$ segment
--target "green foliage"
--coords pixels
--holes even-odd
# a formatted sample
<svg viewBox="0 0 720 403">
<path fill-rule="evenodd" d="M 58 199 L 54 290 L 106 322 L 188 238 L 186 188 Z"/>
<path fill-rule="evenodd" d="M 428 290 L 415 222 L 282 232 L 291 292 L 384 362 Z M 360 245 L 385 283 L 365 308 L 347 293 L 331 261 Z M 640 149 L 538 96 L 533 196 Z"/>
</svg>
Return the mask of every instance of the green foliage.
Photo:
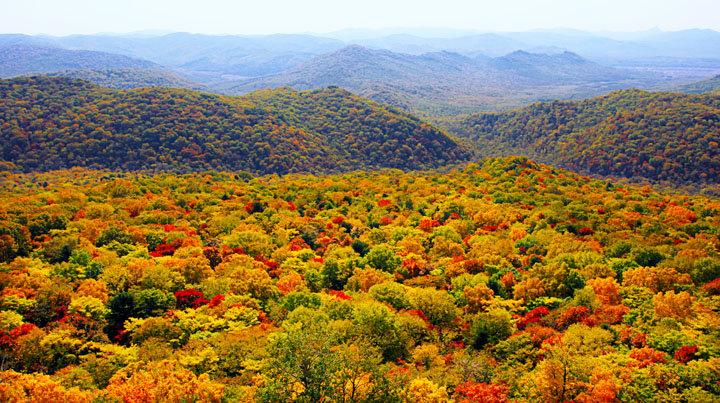
<svg viewBox="0 0 720 403">
<path fill-rule="evenodd" d="M 401 284 L 393 282 L 384 282 L 386 283 L 377 284 L 370 287 L 369 292 L 377 301 L 387 303 L 397 310 L 409 309 L 411 307 L 410 298 L 408 295 L 409 288 Z"/>
<path fill-rule="evenodd" d="M 392 273 L 400 266 L 401 260 L 392 249 L 383 245 L 377 246 L 370 249 L 368 253 L 365 255 L 364 260 L 370 267 L 380 270 Z"/>
</svg>

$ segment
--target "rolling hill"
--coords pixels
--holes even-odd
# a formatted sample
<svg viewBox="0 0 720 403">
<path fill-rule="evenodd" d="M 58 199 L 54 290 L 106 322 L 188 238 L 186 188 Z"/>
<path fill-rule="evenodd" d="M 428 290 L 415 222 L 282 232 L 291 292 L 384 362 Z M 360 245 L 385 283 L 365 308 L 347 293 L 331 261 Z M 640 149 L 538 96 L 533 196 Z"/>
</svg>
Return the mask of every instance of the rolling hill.
<svg viewBox="0 0 720 403">
<path fill-rule="evenodd" d="M 523 155 L 583 173 L 680 184 L 716 184 L 720 182 L 720 97 L 708 95 L 691 95 L 633 90 L 613 92 L 606 96 L 575 102 L 538 103 L 522 109 L 503 113 L 477 114 L 461 119 L 447 125 L 448 131 L 458 137 L 470 140 L 482 156 Z"/>
<path fill-rule="evenodd" d="M 424 169 L 467 160 L 471 155 L 441 131 L 397 110 L 364 99 L 338 88 L 302 92 L 286 89 L 259 92 L 244 98 L 219 96 L 186 90 L 155 88 L 121 91 L 100 88 L 85 81 L 64 78 L 34 77 L 0 81 L 0 141 L 3 160 L 14 164 L 22 170 L 49 170 L 78 166 L 113 169 L 166 171 L 243 170 L 255 173 L 323 172 L 381 168 Z"/>
<path fill-rule="evenodd" d="M 156 87 L 185 88 L 205 92 L 211 92 L 210 88 L 191 81 L 172 73 L 166 71 L 125 68 L 126 69 L 67 70 L 44 73 L 43 76 L 74 78 L 89 81 L 99 86 L 114 89 L 126 90 L 144 87 Z"/>
<path fill-rule="evenodd" d="M 155 69 L 159 66 L 154 63 L 121 55 L 102 52 L 83 50 L 71 50 L 52 47 L 38 46 L 33 44 L 21 43 L 9 45 L 0 45 L 0 78 L 6 78 L 31 73 L 41 73 L 75 69 L 113 69 L 120 68 Z"/>
<path fill-rule="evenodd" d="M 517 52 L 495 59 L 472 58 L 451 52 L 437 52 L 414 55 L 378 50 L 352 45 L 335 52 L 316 57 L 288 71 L 263 77 L 234 81 L 223 85 L 218 89 L 233 94 L 242 94 L 264 88 L 286 86 L 304 90 L 337 85 L 371 99 L 414 112 L 421 112 L 435 117 L 463 112 L 506 109 L 548 98 L 552 99 L 596 95 L 651 79 L 658 79 L 655 76 L 602 66 L 568 52 L 554 55 L 545 55 Z"/>
</svg>

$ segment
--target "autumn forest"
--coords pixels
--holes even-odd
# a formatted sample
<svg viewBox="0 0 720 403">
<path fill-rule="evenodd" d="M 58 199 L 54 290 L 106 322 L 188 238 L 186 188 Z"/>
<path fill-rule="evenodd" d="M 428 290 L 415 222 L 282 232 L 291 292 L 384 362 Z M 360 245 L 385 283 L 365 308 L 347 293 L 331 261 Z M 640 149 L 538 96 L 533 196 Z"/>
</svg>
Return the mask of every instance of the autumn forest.
<svg viewBox="0 0 720 403">
<path fill-rule="evenodd" d="M 564 32 L 427 38 L 400 35 L 353 41 L 309 36 L 98 35 L 61 37 L 0 34 L 0 295 L 0 402 L 152 402 L 603 403 L 626 402 L 704 403 L 720 401 L 720 95 L 717 87 L 720 62 L 708 56 L 718 32 L 685 33 L 613 39 Z"/>
</svg>

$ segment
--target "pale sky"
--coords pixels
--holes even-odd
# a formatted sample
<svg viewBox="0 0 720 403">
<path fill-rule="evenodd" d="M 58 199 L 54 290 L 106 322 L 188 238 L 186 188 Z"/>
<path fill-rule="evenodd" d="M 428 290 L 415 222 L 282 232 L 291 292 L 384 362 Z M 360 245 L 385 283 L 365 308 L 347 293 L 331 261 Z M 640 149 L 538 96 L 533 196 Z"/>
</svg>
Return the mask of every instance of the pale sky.
<svg viewBox="0 0 720 403">
<path fill-rule="evenodd" d="M 350 28 L 434 27 L 489 31 L 517 31 L 541 28 L 573 28 L 587 30 L 637 31 L 657 27 L 666 30 L 694 28 L 708 28 L 720 31 L 720 0 L 353 0 L 130 0 L 0 0 L 0 33 L 14 33 L 63 35 L 108 32 L 121 33 L 151 29 L 213 34 L 261 34 L 310 32 L 321 33 Z"/>
</svg>

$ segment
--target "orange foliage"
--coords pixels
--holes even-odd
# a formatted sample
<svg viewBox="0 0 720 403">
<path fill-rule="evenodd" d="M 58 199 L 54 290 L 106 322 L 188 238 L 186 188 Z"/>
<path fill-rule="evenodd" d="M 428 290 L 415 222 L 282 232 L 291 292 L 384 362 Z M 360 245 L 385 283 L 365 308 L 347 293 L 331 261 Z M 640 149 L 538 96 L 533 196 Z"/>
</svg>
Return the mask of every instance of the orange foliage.
<svg viewBox="0 0 720 403">
<path fill-rule="evenodd" d="M 665 291 L 674 289 L 676 285 L 691 284 L 692 281 L 689 275 L 684 273 L 678 273 L 674 268 L 644 267 L 639 267 L 630 269 L 623 273 L 623 285 L 628 286 L 633 285 L 648 288 L 654 292 Z"/>
<path fill-rule="evenodd" d="M 94 392 L 81 390 L 76 387 L 68 389 L 44 374 L 23 374 L 11 370 L 0 373 L 0 401 L 11 402 L 52 402 L 75 403 L 83 403 L 94 400 Z"/>
<path fill-rule="evenodd" d="M 587 281 L 586 284 L 593 288 L 595 294 L 602 302 L 604 304 L 614 305 L 620 303 L 620 297 L 619 293 L 620 287 L 617 283 L 614 278 L 608 278 L 598 278 Z"/>
<path fill-rule="evenodd" d="M 292 292 L 297 290 L 303 286 L 304 282 L 302 276 L 298 273 L 294 271 L 290 271 L 279 279 L 276 284 L 277 287 L 284 296 Z"/>
<path fill-rule="evenodd" d="M 172 402 L 191 401 L 219 402 L 223 399 L 224 385 L 211 381 L 208 375 L 204 374 L 197 377 L 190 371 L 181 367 L 176 361 L 163 360 L 149 363 L 135 363 L 121 370 L 112 377 L 108 386 L 103 392 L 104 397 L 117 398 L 129 403 L 136 403 L 155 401 L 168 401 Z"/>
<path fill-rule="evenodd" d="M 527 301 L 532 300 L 539 297 L 547 295 L 546 288 L 546 283 L 545 281 L 535 277 L 531 277 L 516 284 L 513 291 L 513 295 L 515 299 L 522 299 Z"/>
<path fill-rule="evenodd" d="M 666 355 L 664 352 L 655 350 L 651 348 L 640 348 L 630 352 L 629 357 L 637 361 L 629 365 L 636 366 L 642 368 L 655 364 L 660 363 L 666 363 Z"/>
<path fill-rule="evenodd" d="M 488 307 L 494 296 L 494 292 L 486 284 L 482 282 L 473 287 L 465 287 L 464 292 L 465 297 L 468 303 L 467 307 L 467 311 L 471 313 L 476 313 L 484 310 Z"/>
<path fill-rule="evenodd" d="M 688 292 L 684 291 L 676 294 L 674 291 L 667 291 L 669 292 L 656 294 L 653 298 L 653 303 L 656 315 L 659 317 L 669 317 L 682 321 L 692 314 L 692 310 L 691 309 L 694 299 Z"/>
</svg>

